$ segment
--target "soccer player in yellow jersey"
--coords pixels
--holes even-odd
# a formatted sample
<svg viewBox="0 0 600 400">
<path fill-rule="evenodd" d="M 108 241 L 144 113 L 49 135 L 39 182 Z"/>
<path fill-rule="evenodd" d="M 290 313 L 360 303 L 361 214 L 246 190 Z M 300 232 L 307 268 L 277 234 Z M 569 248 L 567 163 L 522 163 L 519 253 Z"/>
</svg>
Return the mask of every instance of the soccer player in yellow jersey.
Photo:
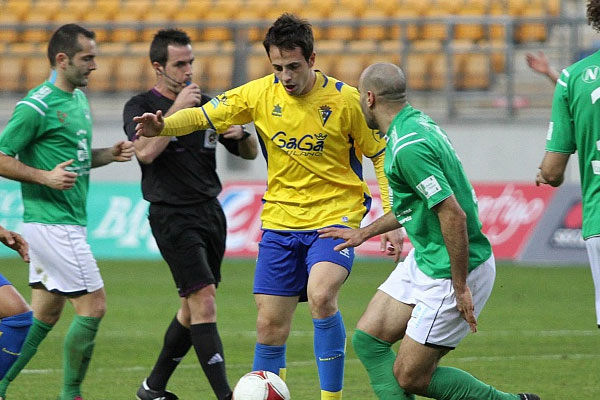
<svg viewBox="0 0 600 400">
<path fill-rule="evenodd" d="M 331 226 L 357 228 L 371 205 L 371 196 L 363 178 L 362 161 L 364 155 L 373 161 L 385 211 L 389 210 L 388 186 L 383 171 L 385 141 L 379 133 L 368 128 L 361 112 L 358 91 L 314 69 L 313 33 L 309 23 L 290 14 L 282 14 L 266 33 L 264 45 L 275 73 L 225 92 L 200 108 L 184 109 L 165 119 L 160 111 L 155 114 L 147 113 L 134 118 L 138 136 L 179 136 L 201 129 L 211 128 L 223 133 L 229 126 L 254 121 L 263 153 L 267 161 L 268 185 L 263 198 L 262 225 L 263 235 L 260 243 L 255 275 L 254 292 L 258 310 L 256 343 L 253 370 L 270 370 L 285 378 L 285 352 L 293 315 L 299 301 L 308 300 L 314 324 L 314 346 L 321 386 L 321 399 L 341 399 L 342 393 L 346 337 L 344 326 L 337 302 L 339 290 L 350 272 L 354 256 L 352 248 L 339 252 L 332 249 L 342 241 L 335 239 L 320 239 L 316 229 Z M 399 235 L 389 234 L 383 239 L 399 246 Z"/>
</svg>

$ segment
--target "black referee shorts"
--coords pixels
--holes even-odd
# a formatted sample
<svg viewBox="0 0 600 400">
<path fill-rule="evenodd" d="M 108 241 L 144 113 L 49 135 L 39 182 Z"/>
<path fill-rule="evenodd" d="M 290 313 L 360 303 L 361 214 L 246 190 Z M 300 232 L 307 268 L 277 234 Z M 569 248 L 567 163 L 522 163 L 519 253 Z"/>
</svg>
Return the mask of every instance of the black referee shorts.
<svg viewBox="0 0 600 400">
<path fill-rule="evenodd" d="M 225 251 L 226 231 L 226 218 L 217 198 L 204 203 L 188 206 L 175 206 L 160 204 L 151 204 L 149 210 L 149 221 L 152 232 L 162 256 L 168 264 L 180 296 L 184 297 L 211 284 L 218 285 L 221 279 L 220 268 Z"/>
</svg>

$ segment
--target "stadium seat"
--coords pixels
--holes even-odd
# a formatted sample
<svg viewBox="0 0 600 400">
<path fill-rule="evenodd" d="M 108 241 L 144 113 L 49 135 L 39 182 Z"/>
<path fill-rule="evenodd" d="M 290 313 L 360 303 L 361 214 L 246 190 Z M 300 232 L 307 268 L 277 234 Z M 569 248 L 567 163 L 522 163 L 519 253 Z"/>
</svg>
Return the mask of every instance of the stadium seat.
<svg viewBox="0 0 600 400">
<path fill-rule="evenodd" d="M 139 23 L 145 19 L 147 12 L 150 8 L 151 4 L 150 0 L 126 0 L 121 6 L 119 10 L 115 15 L 113 19 L 115 25 L 111 36 L 113 41 L 130 42 L 134 42 L 141 39 L 140 35 L 141 27 Z"/>
<path fill-rule="evenodd" d="M 156 6 L 151 9 L 145 15 L 145 24 L 140 33 L 140 37 L 141 41 L 147 43 L 151 42 L 154 36 L 158 30 L 170 27 L 172 23 L 174 13 L 173 9 L 171 13 L 166 12 Z"/>
<path fill-rule="evenodd" d="M 233 10 L 228 8 L 220 7 L 218 8 L 214 7 L 205 11 L 202 22 L 208 24 L 202 28 L 202 39 L 209 41 L 226 41 L 233 40 L 232 29 L 226 25 L 230 22 L 234 14 Z"/>
<path fill-rule="evenodd" d="M 20 22 L 25 16 L 31 7 L 31 1 L 15 0 L 6 0 L 2 7 L 2 13 L 8 13 L 15 16 Z"/>
<path fill-rule="evenodd" d="M 197 6 L 197 2 L 190 5 L 188 1 L 183 7 L 176 10 L 172 16 L 173 21 L 177 26 L 185 31 L 190 37 L 193 42 L 200 40 L 202 36 L 202 32 L 198 25 L 198 21 L 201 21 L 201 13 L 203 12 L 201 7 Z"/>
<path fill-rule="evenodd" d="M 486 54 L 478 53 L 470 53 L 466 54 L 457 54 L 455 57 L 455 89 L 460 90 L 485 90 L 489 89 L 491 83 L 490 68 L 490 59 Z"/>
<path fill-rule="evenodd" d="M 150 68 L 147 56 L 141 55 L 124 55 L 117 60 L 115 67 L 115 86 L 117 91 L 134 92 L 140 92 L 149 89 L 155 82 L 147 82 L 145 78 L 148 76 L 147 69 Z"/>
<path fill-rule="evenodd" d="M 458 24 L 455 27 L 454 34 L 454 38 L 460 40 L 464 39 L 477 40 L 483 39 L 485 30 L 482 24 L 474 21 L 474 22 Z M 486 4 L 481 1 L 474 1 L 470 0 L 462 7 L 457 12 L 457 16 L 464 17 L 469 17 L 473 18 L 478 17 L 483 17 L 486 13 Z"/>
<path fill-rule="evenodd" d="M 22 40 L 30 42 L 46 42 L 52 33 L 53 29 L 51 26 L 54 17 L 59 10 L 61 5 L 60 0 L 47 0 L 40 2 L 36 2 L 23 17 L 23 24 L 27 25 L 25 30 L 23 31 Z"/>
<path fill-rule="evenodd" d="M 17 27 L 10 29 L 0 29 L 0 43 L 11 43 L 15 42 L 19 40 L 19 35 Z M 13 24 L 17 25 L 20 21 L 20 17 L 15 13 L 8 10 L 4 11 L 4 9 L 0 14 L 0 24 L 4 25 Z"/>
<path fill-rule="evenodd" d="M 374 7 L 366 10 L 361 14 L 360 25 L 357 32 L 357 38 L 360 40 L 367 40 L 369 39 L 382 40 L 386 39 L 390 27 L 385 25 L 385 21 L 387 21 L 388 17 L 384 9 Z"/>
<path fill-rule="evenodd" d="M 503 24 L 488 24 L 488 38 L 491 40 L 505 40 L 506 36 L 506 26 Z M 494 1 L 489 4 L 488 9 L 488 15 L 495 17 L 499 17 L 507 15 L 507 10 L 505 2 L 500 1 Z"/>
<path fill-rule="evenodd" d="M 354 10 L 347 7 L 342 7 L 338 6 L 334 7 L 328 19 L 328 26 L 326 32 L 326 38 L 332 40 L 351 40 L 355 39 L 357 26 L 356 19 L 356 15 Z"/>
<path fill-rule="evenodd" d="M 119 9 L 119 3 L 115 0 L 97 0 L 93 5 L 93 10 L 84 14 L 82 17 L 82 23 L 88 28 L 94 31 L 96 35 L 96 42 L 101 43 L 111 40 L 112 28 L 110 25 Z"/>
<path fill-rule="evenodd" d="M 339 54 L 343 53 L 345 45 L 343 41 L 337 40 L 323 40 L 315 42 L 315 50 L 316 54 L 315 63 L 315 68 L 320 70 L 327 75 L 335 73 L 335 66 L 338 62 L 338 58 Z"/>
<path fill-rule="evenodd" d="M 30 89 L 35 87 L 47 80 L 50 74 L 50 66 L 49 61 L 46 55 L 37 53 L 39 54 L 31 55 L 25 58 L 23 73 L 24 73 L 24 78 L 23 83 L 26 88 Z"/>
<path fill-rule="evenodd" d="M 0 91 L 5 92 L 26 92 L 27 90 L 22 83 L 23 76 L 23 66 L 26 59 L 22 57 L 12 56 L 10 57 L 0 57 Z"/>
<path fill-rule="evenodd" d="M 539 22 L 527 22 L 521 25 L 516 26 L 514 34 L 515 34 L 514 38 L 517 43 L 538 42 L 544 42 L 547 38 L 547 27 L 543 20 L 547 15 L 543 5 L 541 4 L 532 3 L 524 8 L 519 17 L 526 18 L 538 18 L 542 20 Z"/>
<path fill-rule="evenodd" d="M 430 90 L 434 88 L 432 84 L 433 65 L 437 62 L 445 65 L 444 60 L 439 58 L 440 54 L 443 55 L 441 42 L 436 40 L 421 40 L 411 42 L 410 48 L 406 49 L 406 58 L 403 64 L 407 79 L 407 86 L 412 90 Z M 439 79 L 437 83 L 439 86 Z"/>
<path fill-rule="evenodd" d="M 205 68 L 207 76 L 207 83 L 205 89 L 211 93 L 217 94 L 232 87 L 233 59 L 233 43 L 223 42 L 219 49 L 218 53 L 210 56 Z"/>
<path fill-rule="evenodd" d="M 248 56 L 246 64 L 247 79 L 248 81 L 263 77 L 264 76 L 273 73 L 273 68 L 262 44 L 263 43 L 254 43 L 251 47 L 249 56 Z"/>
<path fill-rule="evenodd" d="M 96 58 L 97 69 L 91 74 L 89 82 L 90 91 L 113 92 L 117 90 L 116 83 L 116 75 L 117 65 L 119 61 L 127 51 L 127 44 L 120 42 L 99 42 L 98 47 L 98 54 Z"/>
<path fill-rule="evenodd" d="M 419 24 L 404 21 L 396 25 L 392 25 L 389 29 L 389 39 L 402 39 L 408 41 L 417 40 L 419 35 Z M 420 18 L 420 15 L 418 10 L 414 8 L 409 8 L 402 6 L 394 10 L 391 16 L 396 19 L 416 20 Z"/>
<path fill-rule="evenodd" d="M 370 57 L 370 63 L 381 62 L 389 62 L 401 67 L 404 53 L 404 45 L 403 41 L 397 40 L 387 40 L 379 42 L 379 48 L 378 53 Z"/>
</svg>

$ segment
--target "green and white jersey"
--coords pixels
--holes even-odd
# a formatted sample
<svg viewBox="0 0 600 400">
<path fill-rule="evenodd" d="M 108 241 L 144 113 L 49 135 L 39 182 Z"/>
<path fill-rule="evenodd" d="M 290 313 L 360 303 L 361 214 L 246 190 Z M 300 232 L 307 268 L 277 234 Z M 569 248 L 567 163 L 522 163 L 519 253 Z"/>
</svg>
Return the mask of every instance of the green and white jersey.
<svg viewBox="0 0 600 400">
<path fill-rule="evenodd" d="M 385 172 L 392 190 L 392 209 L 397 219 L 405 228 L 408 236 L 415 249 L 415 258 L 419 269 L 432 278 L 451 278 L 450 260 L 443 238 L 438 217 L 432 208 L 453 194 L 466 214 L 469 245 L 469 272 L 492 256 L 492 249 L 488 240 L 481 230 L 476 197 L 473 189 L 467 178 L 460 161 L 447 136 L 431 118 L 407 104 L 394 119 L 387 133 L 388 139 L 385 157 Z"/>
<path fill-rule="evenodd" d="M 563 70 L 556 86 L 553 101 L 551 120 L 547 136 L 546 151 L 571 154 L 578 151 L 581 186 L 582 186 L 583 224 L 582 234 L 584 238 L 600 235 L 600 81 L 600 52 L 595 53 Z"/>
<path fill-rule="evenodd" d="M 75 186 L 68 190 L 56 190 L 42 185 L 27 183 L 21 184 L 24 207 L 24 221 L 51 224 L 87 225 L 86 204 L 91 163 L 92 120 L 88 102 L 84 93 L 77 89 L 72 93 L 66 92 L 46 81 L 29 92 L 27 96 L 17 103 L 14 112 L 5 129 L 0 135 L 0 152 L 13 157 L 17 156 L 21 162 L 34 168 L 45 170 L 51 170 L 58 164 L 73 158 L 73 163 L 64 169 L 78 174 Z"/>
</svg>

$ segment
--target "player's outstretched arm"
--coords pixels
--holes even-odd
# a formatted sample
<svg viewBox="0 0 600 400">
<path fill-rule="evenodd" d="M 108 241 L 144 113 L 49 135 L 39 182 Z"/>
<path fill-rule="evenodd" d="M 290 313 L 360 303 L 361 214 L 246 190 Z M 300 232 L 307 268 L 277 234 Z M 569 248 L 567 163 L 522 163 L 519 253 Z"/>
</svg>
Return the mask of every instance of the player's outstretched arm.
<svg viewBox="0 0 600 400">
<path fill-rule="evenodd" d="M 22 259 L 26 262 L 30 261 L 28 253 L 28 244 L 20 234 L 7 230 L 0 225 L 0 242 L 1 242 L 8 247 L 18 252 Z"/>
<path fill-rule="evenodd" d="M 339 251 L 345 248 L 352 247 L 356 247 L 372 237 L 401 227 L 401 226 L 391 211 L 390 212 L 382 216 L 366 227 L 355 229 L 328 227 L 317 230 L 320 238 L 336 238 L 345 240 L 345 242 L 335 247 L 334 250 Z"/>
<path fill-rule="evenodd" d="M 137 123 L 135 129 L 136 131 L 136 137 L 144 136 L 145 137 L 153 137 L 158 136 L 164 127 L 164 120 L 163 115 L 161 110 L 157 110 L 156 114 L 152 113 L 145 113 L 140 116 L 133 117 L 133 121 Z"/>
<path fill-rule="evenodd" d="M 546 56 L 543 52 L 539 51 L 538 53 L 526 53 L 526 61 L 528 65 L 533 71 L 537 72 L 546 76 L 555 84 L 560 76 L 560 72 L 551 66 Z"/>
</svg>

